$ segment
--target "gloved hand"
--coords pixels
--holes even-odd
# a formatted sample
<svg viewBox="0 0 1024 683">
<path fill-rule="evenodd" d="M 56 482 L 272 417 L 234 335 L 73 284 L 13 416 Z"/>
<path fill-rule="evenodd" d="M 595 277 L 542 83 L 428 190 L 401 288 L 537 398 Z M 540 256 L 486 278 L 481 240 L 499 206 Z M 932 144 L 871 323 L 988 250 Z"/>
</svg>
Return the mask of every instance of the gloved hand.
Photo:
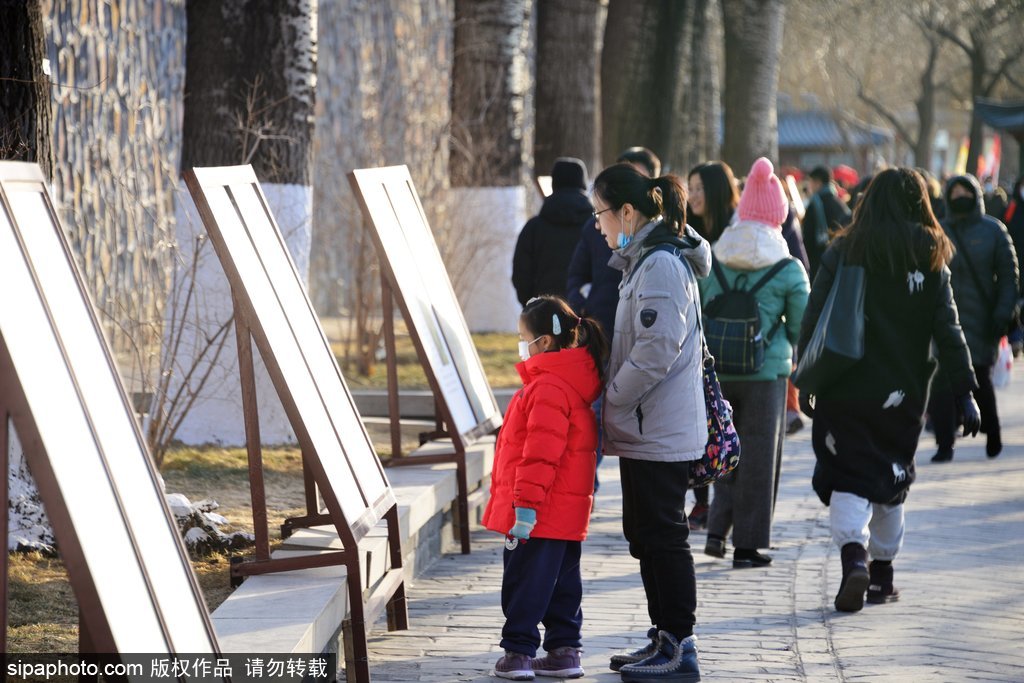
<svg viewBox="0 0 1024 683">
<path fill-rule="evenodd" d="M 515 508 L 516 521 L 513 527 L 509 530 L 508 535 L 514 538 L 524 541 L 530 539 L 530 534 L 536 523 L 536 510 L 524 507 L 519 507 Z"/>
<path fill-rule="evenodd" d="M 799 405 L 802 412 L 809 417 L 813 418 L 815 412 L 812 403 L 813 396 L 803 391 L 799 391 Z"/>
<path fill-rule="evenodd" d="M 968 393 L 956 399 L 958 421 L 963 424 L 963 436 L 976 436 L 980 428 L 981 420 L 979 409 L 971 393 Z"/>
</svg>

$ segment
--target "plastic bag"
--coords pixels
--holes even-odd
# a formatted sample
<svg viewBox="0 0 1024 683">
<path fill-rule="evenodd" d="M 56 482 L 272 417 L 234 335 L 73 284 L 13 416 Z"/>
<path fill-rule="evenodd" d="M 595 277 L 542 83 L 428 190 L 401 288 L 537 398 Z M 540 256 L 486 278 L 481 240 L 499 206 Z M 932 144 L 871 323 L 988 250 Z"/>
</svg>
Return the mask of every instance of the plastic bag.
<svg viewBox="0 0 1024 683">
<path fill-rule="evenodd" d="M 1010 383 L 1012 374 L 1013 358 L 1012 350 L 1006 335 L 1000 339 L 997 360 L 993 370 L 992 382 L 994 387 L 1001 389 L 1007 387 Z"/>
</svg>

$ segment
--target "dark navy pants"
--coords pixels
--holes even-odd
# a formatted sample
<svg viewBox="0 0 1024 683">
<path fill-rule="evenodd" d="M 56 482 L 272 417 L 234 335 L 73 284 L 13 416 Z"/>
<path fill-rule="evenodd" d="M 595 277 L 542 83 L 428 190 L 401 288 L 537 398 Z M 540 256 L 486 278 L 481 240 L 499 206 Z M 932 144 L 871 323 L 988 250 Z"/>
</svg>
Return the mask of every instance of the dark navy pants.
<svg viewBox="0 0 1024 683">
<path fill-rule="evenodd" d="M 541 642 L 538 624 L 543 623 L 545 630 L 543 649 L 547 651 L 566 646 L 581 648 L 582 602 L 582 586 L 580 570 L 581 542 L 549 539 L 531 539 L 525 542 L 520 541 L 513 550 L 504 549 L 504 571 L 501 595 L 502 609 L 506 619 L 502 632 L 501 648 L 534 657 Z"/>
</svg>

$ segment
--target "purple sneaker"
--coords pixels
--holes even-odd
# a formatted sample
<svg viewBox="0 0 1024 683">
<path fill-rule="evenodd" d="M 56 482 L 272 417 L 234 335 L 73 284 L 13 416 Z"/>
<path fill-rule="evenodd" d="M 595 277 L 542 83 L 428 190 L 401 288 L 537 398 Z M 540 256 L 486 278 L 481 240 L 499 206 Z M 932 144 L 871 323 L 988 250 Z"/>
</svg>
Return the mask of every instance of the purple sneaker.
<svg viewBox="0 0 1024 683">
<path fill-rule="evenodd" d="M 520 681 L 533 680 L 535 676 L 531 663 L 531 658 L 527 655 L 506 650 L 505 655 L 498 660 L 495 665 L 495 675 L 501 678 Z"/>
<path fill-rule="evenodd" d="M 542 658 L 532 659 L 532 669 L 536 675 L 559 678 L 578 678 L 584 676 L 585 672 L 581 665 L 580 650 L 570 646 L 566 646 L 553 649 Z"/>
</svg>

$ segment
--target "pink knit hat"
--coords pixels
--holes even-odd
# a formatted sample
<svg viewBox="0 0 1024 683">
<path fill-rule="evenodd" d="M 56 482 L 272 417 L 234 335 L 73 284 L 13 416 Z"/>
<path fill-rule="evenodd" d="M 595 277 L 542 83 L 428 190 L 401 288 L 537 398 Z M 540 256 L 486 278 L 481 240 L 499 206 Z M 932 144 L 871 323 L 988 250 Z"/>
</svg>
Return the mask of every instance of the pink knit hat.
<svg viewBox="0 0 1024 683">
<path fill-rule="evenodd" d="M 755 161 L 747 178 L 737 209 L 739 219 L 759 222 L 781 228 L 782 222 L 786 219 L 789 207 L 780 180 L 774 175 L 772 162 L 763 157 Z"/>
</svg>

